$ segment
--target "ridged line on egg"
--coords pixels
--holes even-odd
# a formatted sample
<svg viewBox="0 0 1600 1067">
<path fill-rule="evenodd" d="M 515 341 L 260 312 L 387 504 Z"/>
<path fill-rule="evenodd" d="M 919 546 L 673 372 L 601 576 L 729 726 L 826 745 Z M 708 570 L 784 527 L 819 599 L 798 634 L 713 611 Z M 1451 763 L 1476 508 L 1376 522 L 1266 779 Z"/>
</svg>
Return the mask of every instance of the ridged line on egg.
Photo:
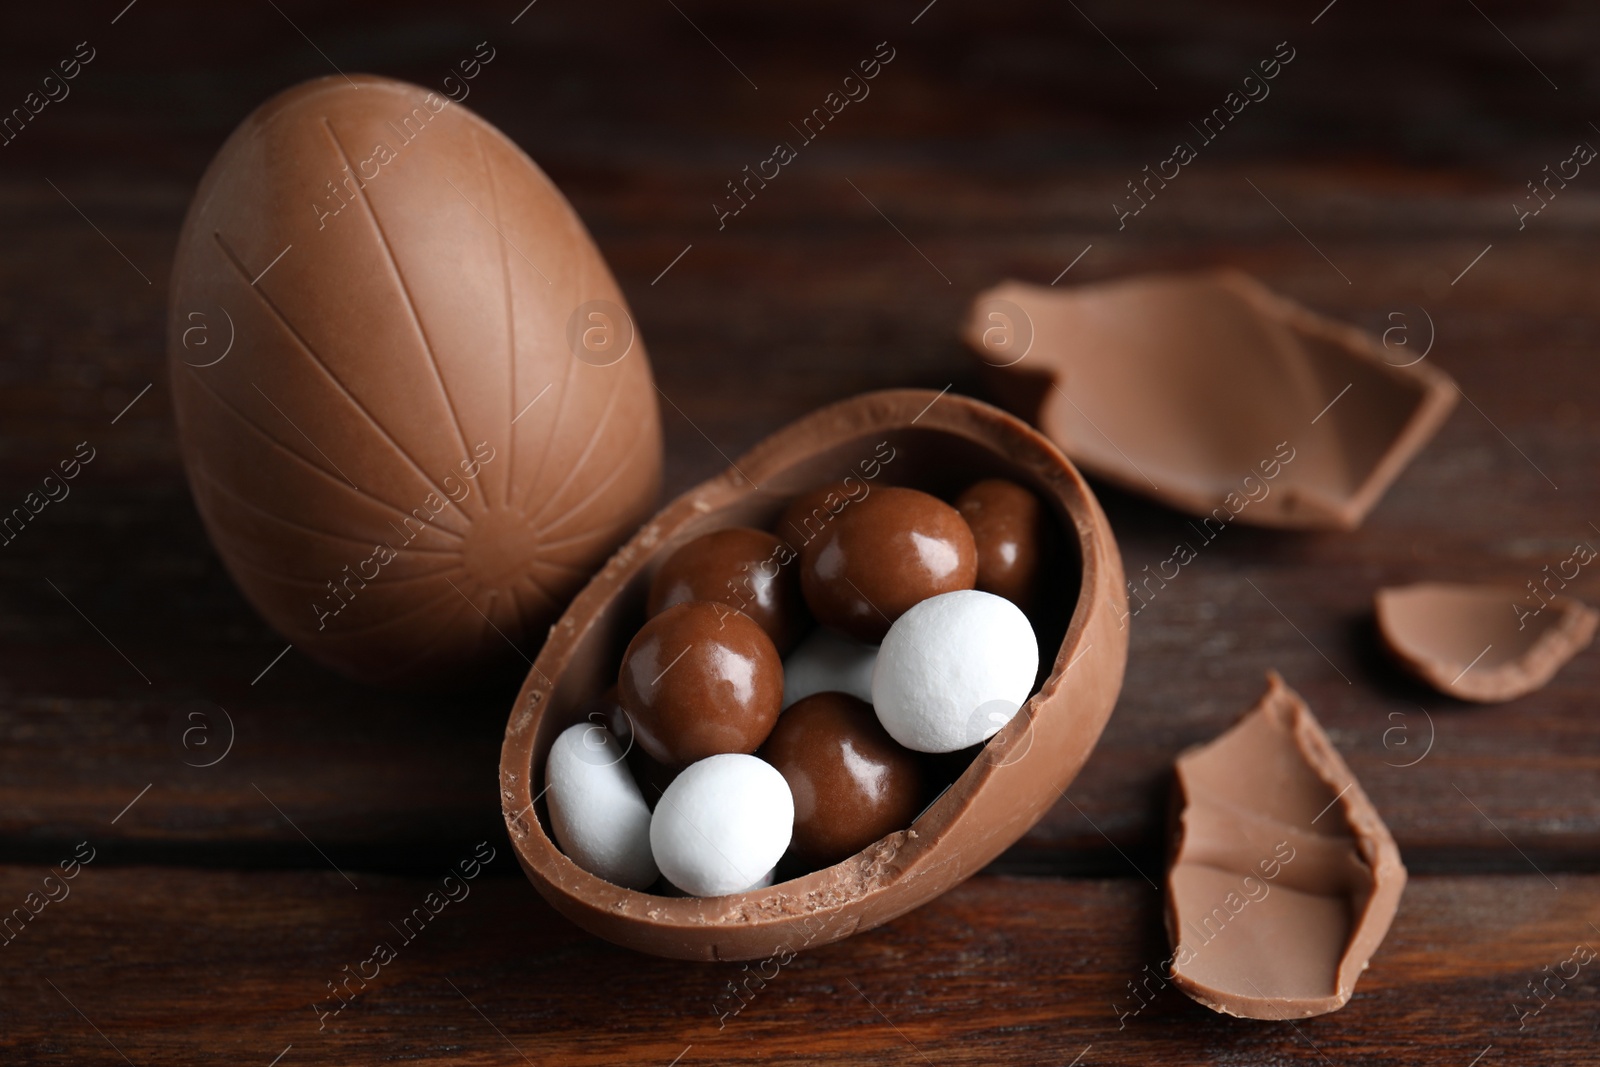
<svg viewBox="0 0 1600 1067">
<path fill-rule="evenodd" d="M 282 584 L 300 586 L 320 591 L 325 589 L 326 581 L 315 578 L 305 578 L 272 570 L 265 565 L 246 559 L 236 552 L 232 558 L 234 562 Z M 427 580 L 436 580 L 442 577 L 466 576 L 466 569 L 458 564 L 440 569 L 396 577 L 384 577 L 383 588 L 405 585 Z"/>
<path fill-rule="evenodd" d="M 567 489 L 589 460 L 606 424 L 615 410 L 620 390 L 620 375 L 611 375 L 611 387 L 607 393 L 605 404 L 600 416 L 596 421 L 579 455 L 555 489 L 545 496 L 540 508 L 529 519 L 530 525 L 536 524 Z M 579 362 L 574 356 L 573 363 Z"/>
<path fill-rule="evenodd" d="M 194 378 L 204 393 L 210 396 L 246 427 L 260 436 L 272 446 L 326 479 L 341 490 L 350 490 L 380 506 L 387 507 L 403 519 L 411 516 L 396 504 L 386 500 L 323 468 L 277 438 L 196 374 Z M 430 523 L 429 527 L 458 540 L 464 538 L 461 533 L 447 527 L 434 526 Z M 195 463 L 195 470 L 205 470 L 203 463 Z M 207 475 L 210 481 L 220 482 L 215 476 Z"/>
<path fill-rule="evenodd" d="M 460 418 L 443 377 L 434 348 L 428 337 L 409 287 L 400 269 L 391 244 L 364 184 L 358 182 L 356 190 L 384 252 L 387 263 L 414 325 L 442 399 L 449 414 L 463 455 L 472 455 L 473 451 L 467 442 Z M 322 124 L 347 167 L 354 173 L 352 161 L 328 118 L 324 115 Z M 461 507 L 462 514 L 468 514 L 466 507 Z"/>
<path fill-rule="evenodd" d="M 508 392 L 507 453 L 506 474 L 501 484 L 501 507 L 507 510 L 510 506 L 516 452 L 515 431 L 517 395 L 516 382 L 516 344 L 514 302 L 506 250 L 508 240 L 504 233 L 500 212 L 497 184 L 492 167 L 484 150 L 481 136 L 474 130 L 471 138 L 477 150 L 490 195 L 494 228 L 499 238 L 497 244 L 501 266 L 502 291 L 506 317 Z"/>
<path fill-rule="evenodd" d="M 343 541 L 366 548 L 371 544 L 370 540 L 319 529 L 269 511 L 247 500 L 230 489 L 220 480 L 197 464 L 196 471 L 212 490 L 270 521 L 281 524 L 313 536 Z M 408 545 L 403 551 L 431 554 L 447 554 L 461 557 L 460 548 L 427 548 Z M 440 531 L 456 537 L 460 537 L 449 531 Z"/>
<path fill-rule="evenodd" d="M 539 538 L 565 524 L 599 498 L 618 476 L 627 471 L 628 467 L 626 463 L 619 462 L 613 466 L 611 472 L 591 490 L 587 496 L 558 515 L 554 521 L 535 529 L 534 536 Z M 629 446 L 623 454 L 629 455 L 646 427 L 641 423 L 635 423 L 634 436 L 629 439 Z M 585 454 L 586 460 L 588 451 L 599 438 L 603 423 L 597 425 Z M 566 488 L 565 484 L 547 499 L 547 503 L 554 500 Z M 537 522 L 540 515 L 536 514 L 529 522 Z M 614 406 L 608 404 L 607 419 Z"/>
<path fill-rule="evenodd" d="M 218 232 L 214 237 L 225 256 L 246 283 L 294 340 L 298 346 L 327 377 L 373 429 L 387 442 L 397 455 L 404 459 L 425 482 L 470 522 L 471 518 L 458 502 L 451 500 L 420 464 L 371 413 L 332 370 L 273 300 L 258 286 L 251 282 L 242 264 Z"/>
</svg>

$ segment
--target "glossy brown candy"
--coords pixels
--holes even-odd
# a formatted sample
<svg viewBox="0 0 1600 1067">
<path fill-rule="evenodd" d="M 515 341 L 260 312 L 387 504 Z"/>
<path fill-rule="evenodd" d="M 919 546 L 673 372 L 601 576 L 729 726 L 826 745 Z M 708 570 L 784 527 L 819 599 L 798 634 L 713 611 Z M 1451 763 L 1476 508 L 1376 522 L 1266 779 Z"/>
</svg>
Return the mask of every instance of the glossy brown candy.
<svg viewBox="0 0 1600 1067">
<path fill-rule="evenodd" d="M 836 511 L 841 508 L 845 498 L 838 485 L 830 485 L 809 490 L 796 496 L 785 509 L 772 531 L 797 551 L 803 549 L 806 543 L 816 538 L 832 521 Z"/>
<path fill-rule="evenodd" d="M 1037 496 L 1017 483 L 1003 479 L 986 479 L 971 486 L 956 499 L 955 506 L 972 530 L 977 554 L 976 588 L 1004 597 L 1026 611 L 1032 606 L 1033 595 L 1048 548 L 1049 521 Z"/>
<path fill-rule="evenodd" d="M 865 499 L 879 484 L 877 480 L 887 464 L 896 458 L 896 449 L 886 441 L 881 441 L 871 450 L 857 455 L 848 467 L 848 473 L 834 477 L 794 496 L 784 510 L 773 529 L 774 533 L 798 551 L 822 534 L 824 529 L 846 508 Z"/>
<path fill-rule="evenodd" d="M 748 527 L 735 527 L 707 533 L 681 546 L 657 572 L 651 586 L 647 612 L 651 617 L 674 605 L 696 600 L 715 601 L 730 605 L 756 621 L 772 640 L 780 655 L 788 653 L 805 628 L 807 614 L 800 590 L 797 552 L 776 535 Z"/>
<path fill-rule="evenodd" d="M 773 765 L 789 784 L 796 809 L 791 849 L 797 858 L 815 866 L 826 866 L 843 860 L 888 834 L 906 828 L 918 813 L 922 798 L 922 777 L 917 757 L 888 736 L 869 704 L 845 693 L 825 692 L 810 696 L 789 707 L 757 755 Z"/>
<path fill-rule="evenodd" d="M 947 592 L 973 588 L 977 570 L 976 550 L 971 530 L 955 509 L 926 493 L 906 488 L 882 487 L 848 506 L 801 553 L 801 580 L 805 599 L 818 621 L 872 644 L 881 641 L 894 620 L 919 601 Z"/>
<path fill-rule="evenodd" d="M 753 753 L 770 732 L 782 705 L 782 663 L 770 639 L 755 621 L 721 603 L 696 601 L 673 606 L 647 621 L 632 640 L 623 657 L 618 684 L 619 701 L 631 722 L 636 743 L 649 755 L 669 766 L 680 767 L 718 753 Z"/>
<path fill-rule="evenodd" d="M 787 506 L 774 528 L 774 533 L 799 551 L 822 534 L 840 513 L 854 502 L 858 502 L 871 492 L 871 487 L 861 479 L 852 477 L 847 479 L 839 479 L 799 494 Z"/>
</svg>

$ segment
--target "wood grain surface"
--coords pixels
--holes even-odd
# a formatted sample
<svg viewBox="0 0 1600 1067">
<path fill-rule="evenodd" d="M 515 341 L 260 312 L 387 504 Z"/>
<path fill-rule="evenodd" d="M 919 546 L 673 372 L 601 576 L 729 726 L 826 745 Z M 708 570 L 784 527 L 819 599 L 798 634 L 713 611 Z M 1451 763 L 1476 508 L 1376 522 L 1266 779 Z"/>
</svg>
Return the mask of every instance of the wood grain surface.
<svg viewBox="0 0 1600 1067">
<path fill-rule="evenodd" d="M 1600 946 L 1600 881 L 1592 876 L 1423 876 L 1409 886 L 1399 917 L 1349 1005 L 1334 1015 L 1298 1021 L 1252 1022 L 1220 1017 L 1150 977 L 1167 955 L 1156 892 L 1138 879 L 1037 879 L 983 875 L 886 928 L 780 962 L 693 964 L 640 956 L 583 935 L 528 893 L 505 848 L 425 925 L 400 926 L 451 868 L 415 879 L 350 872 L 357 889 L 333 872 L 191 872 L 180 878 L 168 869 L 103 867 L 109 848 L 9 946 L 4 977 L 7 1047 L 30 1062 L 118 1062 L 113 1045 L 131 1062 L 267 1063 L 288 1048 L 282 1063 L 398 1061 L 447 1064 L 755 1063 L 938 1063 L 1148 1064 L 1152 1062 L 1466 1064 L 1489 1047 L 1502 1062 L 1570 1064 L 1592 1051 L 1600 994 L 1590 964 L 1537 999 L 1527 989 L 1584 945 Z M 0 879 L 7 902 L 35 888 L 51 868 L 11 868 Z M 379 943 L 394 949 L 389 963 L 369 963 Z M 455 860 L 474 855 L 475 842 L 462 841 Z"/>
<path fill-rule="evenodd" d="M 1542 691 L 1504 707 L 1472 707 L 1429 692 L 1387 663 L 1370 622 L 1375 587 L 1429 578 L 1529 582 L 1600 534 L 1595 300 L 1600 179 L 1584 172 L 1519 229 L 1526 184 L 1592 139 L 1595 13 L 1577 5 L 1389 5 L 909 3 L 756 8 L 724 2 L 620 5 L 215 5 L 118 1 L 31 11 L 0 35 L 0 113 L 16 104 L 84 39 L 97 56 L 0 154 L 0 510 L 11 508 L 86 440 L 96 459 L 0 553 L 0 900 L 11 908 L 82 840 L 100 850 L 71 889 L 3 950 L 0 1044 L 9 1063 L 252 1063 L 345 1062 L 523 1063 L 701 1062 L 1338 1063 L 1596 1062 L 1598 980 L 1589 968 L 1519 1031 L 1526 982 L 1600 935 L 1600 660 L 1590 648 Z M 178 227 L 201 170 L 233 125 L 272 91 L 339 67 L 437 83 L 482 40 L 496 49 L 466 101 L 527 149 L 575 203 L 628 296 L 664 394 L 668 492 L 682 491 L 799 414 L 869 388 L 917 386 L 983 393 L 956 331 L 970 297 L 1005 276 L 1066 285 L 1148 271 L 1232 264 L 1320 311 L 1404 341 L 1457 380 L 1465 399 L 1358 531 L 1347 536 L 1230 528 L 1133 620 L 1127 685 L 1102 742 L 1063 802 L 982 877 L 885 929 L 798 957 L 720 1031 L 712 1003 L 739 968 L 672 964 L 611 949 L 558 920 L 510 865 L 493 779 L 512 681 L 446 697 L 370 692 L 316 668 L 253 616 L 208 545 L 182 476 L 163 365 L 166 282 Z M 1223 729 L 1255 700 L 1271 667 L 1305 695 L 1392 829 L 1415 878 L 1394 929 L 1346 1010 L 1292 1027 L 1217 1018 L 1169 988 L 1121 1030 L 1112 1004 L 1164 949 L 1156 895 L 1171 757 Z M 319 1032 L 311 1004 L 479 840 L 501 858 L 348 1009 Z M 1282 40 L 1297 56 L 1228 130 L 1121 230 L 1113 202 Z M 720 230 L 713 202 L 883 40 L 896 51 L 871 88 Z M 1185 517 L 1097 484 L 1131 575 L 1171 554 Z M 1566 591 L 1600 603 L 1600 571 L 1588 569 Z"/>
</svg>

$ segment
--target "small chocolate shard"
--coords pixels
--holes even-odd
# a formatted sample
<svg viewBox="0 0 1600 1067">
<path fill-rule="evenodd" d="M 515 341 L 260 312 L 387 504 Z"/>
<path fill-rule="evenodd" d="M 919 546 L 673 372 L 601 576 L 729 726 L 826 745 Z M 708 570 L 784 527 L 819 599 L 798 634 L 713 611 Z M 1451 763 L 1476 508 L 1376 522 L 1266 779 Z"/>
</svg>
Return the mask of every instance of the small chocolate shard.
<svg viewBox="0 0 1600 1067">
<path fill-rule="evenodd" d="M 1166 921 L 1173 949 L 1172 980 L 1190 997 L 1215 1011 L 1244 1018 L 1281 1020 L 1327 1013 L 1344 1006 L 1395 915 L 1407 876 L 1392 836 L 1303 700 L 1272 671 L 1265 696 L 1236 725 L 1211 742 L 1189 749 L 1177 758 L 1176 841 L 1168 875 Z"/>
<path fill-rule="evenodd" d="M 1453 380 L 1414 354 L 1424 350 L 1423 322 L 1408 324 L 1418 334 L 1409 345 L 1388 345 L 1363 330 L 1311 312 L 1236 270 L 1140 276 L 1067 289 L 1008 281 L 977 296 L 962 332 L 1002 403 L 1035 425 L 1084 469 L 1169 506 L 1216 521 L 1301 529 L 1354 529 L 1447 416 L 1457 397 Z"/>
<path fill-rule="evenodd" d="M 1590 643 L 1600 622 L 1600 612 L 1571 598 L 1556 595 L 1544 600 L 1510 586 L 1422 583 L 1379 590 L 1374 598 L 1378 627 L 1388 650 L 1405 669 L 1445 694 L 1483 704 L 1509 701 L 1542 688 L 1564 664 Z"/>
</svg>

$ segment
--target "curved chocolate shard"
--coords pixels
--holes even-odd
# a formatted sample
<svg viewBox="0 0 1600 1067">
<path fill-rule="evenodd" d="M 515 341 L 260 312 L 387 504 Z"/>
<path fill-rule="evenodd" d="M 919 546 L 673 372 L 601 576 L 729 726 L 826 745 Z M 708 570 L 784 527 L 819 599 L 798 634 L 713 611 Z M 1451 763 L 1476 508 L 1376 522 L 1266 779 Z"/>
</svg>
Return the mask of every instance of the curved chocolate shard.
<svg viewBox="0 0 1600 1067">
<path fill-rule="evenodd" d="M 1245 273 L 1224 270 L 1180 275 L 1149 275 L 1064 290 L 1009 281 L 976 297 L 963 331 L 965 341 L 991 371 L 991 384 L 1003 404 L 1037 426 L 1080 466 L 1120 486 L 1198 516 L 1280 528 L 1354 529 L 1451 411 L 1458 392 L 1449 376 L 1412 356 L 1423 344 L 1389 345 L 1353 326 L 1327 319 L 1273 293 Z M 1424 324 L 1413 324 L 1420 343 Z"/>
<path fill-rule="evenodd" d="M 1378 627 L 1388 650 L 1405 669 L 1445 694 L 1482 704 L 1510 701 L 1543 687 L 1566 662 L 1590 643 L 1600 622 L 1600 612 L 1571 598 L 1555 596 L 1543 601 L 1522 590 L 1494 585 L 1421 583 L 1379 590 L 1374 598 Z"/>
<path fill-rule="evenodd" d="M 1276 1021 L 1331 1012 L 1345 1005 L 1395 914 L 1407 876 L 1396 845 L 1384 823 L 1302 699 L 1272 671 L 1265 696 L 1236 725 L 1211 742 L 1187 750 L 1177 758 L 1177 835 L 1167 881 L 1166 921 L 1173 952 L 1172 979 L 1188 996 L 1220 1013 Z"/>
</svg>

